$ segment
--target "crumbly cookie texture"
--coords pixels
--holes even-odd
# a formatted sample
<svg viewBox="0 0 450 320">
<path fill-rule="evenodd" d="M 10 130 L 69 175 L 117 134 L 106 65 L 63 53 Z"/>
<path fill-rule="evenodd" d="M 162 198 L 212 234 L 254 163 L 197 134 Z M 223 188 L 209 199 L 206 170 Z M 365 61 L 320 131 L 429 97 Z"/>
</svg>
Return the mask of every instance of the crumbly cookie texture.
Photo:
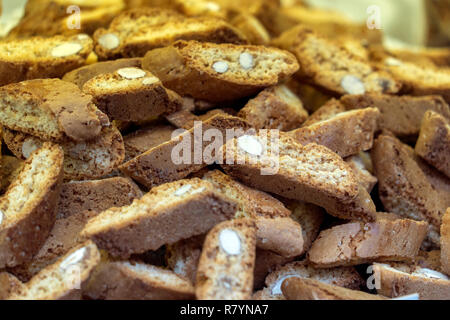
<svg viewBox="0 0 450 320">
<path fill-rule="evenodd" d="M 415 152 L 420 156 L 428 163 L 450 178 L 450 122 L 448 119 L 437 113 L 432 111 L 427 111 L 423 118 L 418 140 L 417 141 L 415 147 Z"/>
<path fill-rule="evenodd" d="M 145 56 L 142 63 L 143 68 L 150 71 L 160 79 L 166 87 L 173 90 L 181 95 L 188 95 L 195 98 L 212 102 L 230 101 L 250 96 L 267 87 L 275 85 L 284 80 L 297 71 L 299 66 L 294 56 L 286 51 L 270 47 L 246 45 L 202 43 L 195 41 L 178 41 L 170 46 L 149 51 Z M 171 68 L 166 68 L 170 64 Z"/>
<path fill-rule="evenodd" d="M 149 250 L 155 250 L 166 244 L 170 244 L 180 240 L 204 233 L 217 224 L 234 216 L 237 206 L 235 202 L 216 192 L 210 183 L 197 178 L 193 178 L 165 184 L 155 188 L 145 195 L 128 206 L 109 209 L 89 220 L 81 233 L 82 237 L 90 238 L 98 244 L 99 248 L 107 250 L 110 254 L 116 257 L 128 258 L 132 253 L 142 253 Z"/>
<path fill-rule="evenodd" d="M 81 92 L 77 86 L 71 83 L 57 79 L 36 79 L 7 85 L 0 89 L 0 100 L 3 107 L 0 113 L 0 123 L 7 128 L 30 134 L 47 140 L 51 139 L 60 141 L 67 137 L 78 142 L 97 138 L 103 126 L 110 126 L 108 117 L 98 109 L 92 101 L 92 97 Z"/>
<path fill-rule="evenodd" d="M 15 180 L 8 188 L 5 194 L 0 201 L 0 268 L 13 267 L 31 260 L 46 240 L 55 222 L 57 206 L 62 180 L 62 172 L 63 154 L 61 148 L 55 144 L 45 143 L 41 148 L 34 152 L 26 162 Z"/>
<path fill-rule="evenodd" d="M 272 44 L 295 54 L 299 62 L 300 66 L 297 76 L 303 80 L 308 81 L 329 91 L 340 95 L 347 94 L 384 93 L 395 93 L 399 91 L 401 85 L 397 82 L 387 73 L 374 69 L 369 62 L 364 60 L 342 47 L 302 26 L 298 26 L 287 31 L 278 38 L 273 40 Z"/>
</svg>

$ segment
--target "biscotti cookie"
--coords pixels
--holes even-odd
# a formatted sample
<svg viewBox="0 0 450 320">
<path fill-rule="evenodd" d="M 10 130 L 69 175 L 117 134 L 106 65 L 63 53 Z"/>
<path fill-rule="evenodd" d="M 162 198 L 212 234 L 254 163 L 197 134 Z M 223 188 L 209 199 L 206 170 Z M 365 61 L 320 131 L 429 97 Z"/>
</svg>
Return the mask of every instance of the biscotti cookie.
<svg viewBox="0 0 450 320">
<path fill-rule="evenodd" d="M 293 52 L 296 56 L 300 64 L 300 68 L 296 76 L 308 82 L 319 86 L 331 92 L 338 94 L 362 94 L 366 92 L 375 93 L 396 93 L 400 88 L 400 84 L 395 81 L 389 74 L 377 71 L 366 61 L 353 54 L 346 49 L 316 34 L 303 26 L 299 26 L 285 32 L 278 38 L 273 41 L 273 44 L 283 49 Z"/>
<path fill-rule="evenodd" d="M 93 139 L 99 135 L 102 127 L 109 126 L 109 118 L 99 110 L 92 101 L 92 97 L 81 92 L 77 86 L 71 83 L 57 79 L 37 79 L 11 84 L 0 88 L 0 102 L 3 107 L 0 113 L 0 122 L 4 127 L 33 135 L 45 139 L 52 139 L 60 141 L 67 137 L 75 141 L 82 141 Z"/>
<path fill-rule="evenodd" d="M 343 112 L 347 111 L 344 105 L 338 100 L 332 98 L 324 104 L 308 117 L 302 126 L 306 127 L 316 123 L 328 120 Z"/>
<path fill-rule="evenodd" d="M 0 189 L 1 193 L 5 192 L 8 187 L 16 178 L 20 172 L 23 166 L 23 161 L 15 157 L 7 155 L 1 155 L 0 178 L 0 182 L 1 180 Z"/>
<path fill-rule="evenodd" d="M 142 253 L 149 250 L 155 250 L 164 245 L 204 233 L 217 224 L 234 216 L 237 207 L 236 203 L 216 192 L 209 182 L 195 178 L 168 183 L 154 188 L 140 199 L 134 201 L 131 205 L 118 208 L 111 208 L 90 219 L 80 235 L 94 240 L 100 248 L 108 250 L 111 255 L 126 258 L 135 253 Z"/>
<path fill-rule="evenodd" d="M 159 79 L 149 72 L 135 67 L 128 67 L 119 69 L 112 73 L 107 73 L 96 76 L 86 82 L 82 88 L 83 92 L 92 96 L 95 104 L 98 108 L 108 115 L 109 119 L 127 121 L 137 121 L 159 116 L 163 114 L 169 114 L 181 108 L 182 100 L 176 93 L 165 88 Z"/>
<path fill-rule="evenodd" d="M 432 269 L 440 272 L 444 272 L 441 263 L 441 250 L 434 250 L 428 251 L 420 250 L 418 254 L 414 260 L 414 265 L 418 266 L 422 268 Z"/>
<path fill-rule="evenodd" d="M 441 265 L 443 272 L 450 276 L 450 208 L 447 208 L 447 210 L 442 220 L 442 223 L 440 228 L 441 236 Z"/>
<path fill-rule="evenodd" d="M 126 58 L 124 59 L 119 59 L 111 61 L 107 61 L 95 63 L 73 70 L 65 74 L 62 80 L 74 83 L 81 89 L 86 82 L 91 79 L 99 75 L 114 72 L 122 68 L 134 68 L 132 67 L 141 68 L 141 58 Z"/>
<path fill-rule="evenodd" d="M 394 137 L 383 134 L 376 139 L 371 153 L 375 174 L 378 179 L 378 189 L 380 199 L 386 211 L 392 212 L 398 214 L 403 217 L 419 220 L 424 220 L 428 222 L 430 229 L 427 240 L 429 244 L 438 247 L 439 245 L 439 228 L 441 223 L 441 219 L 445 211 L 450 205 L 450 199 L 448 195 L 450 191 L 450 183 L 448 178 L 430 167 L 418 157 L 414 155 L 414 150 Z"/>
<path fill-rule="evenodd" d="M 419 133 L 421 122 L 426 111 L 431 110 L 436 112 L 450 120 L 450 108 L 446 102 L 439 96 L 425 96 L 421 97 L 388 95 L 378 94 L 365 94 L 361 95 L 346 95 L 340 98 L 340 103 L 348 109 L 356 109 L 374 107 L 380 109 L 380 115 L 378 121 L 379 130 L 388 130 L 397 136 L 406 138 L 415 137 Z"/>
<path fill-rule="evenodd" d="M 450 49 L 445 47 L 425 47 L 419 49 L 415 48 L 411 49 L 405 48 L 397 49 L 397 48 L 389 50 L 389 54 L 398 59 L 401 60 L 418 64 L 439 67 L 450 67 Z"/>
<path fill-rule="evenodd" d="M 235 216 L 237 218 L 247 217 L 250 218 L 264 217 L 268 218 L 285 217 L 290 217 L 291 211 L 284 206 L 283 203 L 266 193 L 246 186 L 233 179 L 227 175 L 218 170 L 206 172 L 203 179 L 212 183 L 216 189 L 228 197 L 234 200 L 238 203 L 238 209 Z"/>
<path fill-rule="evenodd" d="M 380 113 L 378 109 L 374 108 L 367 108 L 365 109 L 355 110 L 343 112 L 329 119 L 311 124 L 294 130 L 288 133 L 297 141 L 303 145 L 313 142 L 325 146 L 342 157 L 346 157 L 357 154 L 361 151 L 365 151 L 371 149 L 373 142 L 373 138 L 374 134 L 377 129 L 377 120 Z"/>
<path fill-rule="evenodd" d="M 148 50 L 169 45 L 176 40 L 194 40 L 221 43 L 245 43 L 246 39 L 239 31 L 224 21 L 216 18 L 208 17 L 190 18 L 179 14 L 173 11 L 155 8 L 142 8 L 138 9 L 132 9 L 122 13 L 114 18 L 108 29 L 99 28 L 94 34 L 95 51 L 101 60 L 104 60 L 123 57 L 141 57 L 145 55 Z"/>
<path fill-rule="evenodd" d="M 196 290 L 196 297 L 200 300 L 245 300 L 250 298 L 252 293 L 256 243 L 256 228 L 254 223 L 251 219 L 243 218 L 224 222 L 217 225 L 207 234 L 204 244 L 197 271 Z"/>
<path fill-rule="evenodd" d="M 161 125 L 150 126 L 143 128 L 139 129 L 136 131 L 126 135 L 123 137 L 124 141 L 125 151 L 125 161 L 128 161 L 136 157 L 150 149 L 159 145 L 163 143 L 171 140 L 172 134 L 177 128 L 171 125 L 159 124 Z"/>
<path fill-rule="evenodd" d="M 450 120 L 435 112 L 431 111 L 427 111 L 423 118 L 418 140 L 417 141 L 415 147 L 415 152 L 431 165 L 436 168 L 450 178 Z"/>
<path fill-rule="evenodd" d="M 304 146 L 298 143 L 286 133 L 280 132 L 279 135 L 266 135 L 246 134 L 228 141 L 221 150 L 221 154 L 226 155 L 226 161 L 220 164 L 228 174 L 250 186 L 264 191 L 274 193 L 286 198 L 309 202 L 325 208 L 328 213 L 346 219 L 360 219 L 369 221 L 374 219 L 375 207 L 369 195 L 357 182 L 352 170 L 339 156 L 327 148 L 313 143 Z"/>
<path fill-rule="evenodd" d="M 16 179 L 8 188 L 5 194 L 0 200 L 0 268 L 16 266 L 31 259 L 37 252 L 45 241 L 55 221 L 57 206 L 62 179 L 63 153 L 57 145 L 46 143 L 39 150 L 35 151 L 25 163 L 23 168 Z"/>
<path fill-rule="evenodd" d="M 208 140 L 202 138 L 207 131 L 216 134 L 221 133 L 220 137 L 216 139 L 215 144 L 221 143 L 225 143 L 224 139 L 232 138 L 227 136 L 227 130 L 234 130 L 235 135 L 242 133 L 250 127 L 243 119 L 227 115 L 217 114 L 204 122 L 200 122 L 193 128 L 188 131 L 179 130 L 173 133 L 171 140 L 163 143 L 150 149 L 120 166 L 119 168 L 125 175 L 129 176 L 139 183 L 149 188 L 165 183 L 185 178 L 190 174 L 199 170 L 212 163 L 216 160 L 216 148 L 212 149 Z"/>
<path fill-rule="evenodd" d="M 52 38 L 44 38 L 38 37 L 26 39 L 21 39 L 5 41 L 0 41 L 0 84 L 1 86 L 26 80 L 42 78 L 59 78 L 68 72 L 84 65 L 93 48 L 93 42 L 87 35 L 67 36 L 56 36 Z"/>
<path fill-rule="evenodd" d="M 253 99 L 252 99 L 239 111 L 238 116 L 244 119 L 255 129 L 277 129 L 283 131 L 288 131 L 298 128 L 304 122 L 308 115 L 307 111 L 304 109 L 301 100 L 285 85 L 273 86 L 262 91 Z"/>
<path fill-rule="evenodd" d="M 10 296 L 8 300 L 80 300 L 82 289 L 94 269 L 100 261 L 100 254 L 97 248 L 93 242 L 88 241 L 70 250 L 66 255 L 59 259 L 53 264 L 43 269 L 28 282 L 24 286 L 20 292 Z"/>
<path fill-rule="evenodd" d="M 110 300 L 189 300 L 194 298 L 194 287 L 190 282 L 180 277 L 172 271 L 139 262 L 117 261 L 104 261 L 97 267 L 92 276 L 83 289 L 83 294 L 91 299 Z"/>
<path fill-rule="evenodd" d="M 289 278 L 282 283 L 282 291 L 287 300 L 386 300 L 387 298 L 379 295 L 369 294 L 362 291 L 353 290 L 333 285 L 327 284 L 317 280 L 297 278 Z"/>
<path fill-rule="evenodd" d="M 13 275 L 9 273 L 5 272 L 1 272 L 0 275 L 0 300 L 4 300 L 8 299 L 8 297 L 22 290 L 23 286 L 22 282 Z"/>
<path fill-rule="evenodd" d="M 363 280 L 356 270 L 352 267 L 346 267 L 323 269 L 318 269 L 313 267 L 304 261 L 296 261 L 279 267 L 267 276 L 265 281 L 266 287 L 262 290 L 256 293 L 253 297 L 256 299 L 285 300 L 281 288 L 284 281 L 289 278 L 305 278 L 317 280 L 321 282 L 351 289 L 358 290 L 363 284 Z"/>
<path fill-rule="evenodd" d="M 400 296 L 416 293 L 418 293 L 421 300 L 446 300 L 450 299 L 450 281 L 447 276 L 437 271 L 425 268 L 398 263 L 384 264 L 375 263 L 373 266 L 376 288 L 378 293 L 385 296 L 394 298 Z"/>
<path fill-rule="evenodd" d="M 124 161 L 125 151 L 122 137 L 118 129 L 112 125 L 107 127 L 103 127 L 98 137 L 90 141 L 76 142 L 67 138 L 59 142 L 64 152 L 64 179 L 69 180 L 96 179 L 108 174 L 120 164 Z M 25 134 L 21 132 L 4 129 L 4 133 L 3 137 L 8 147 L 15 156 L 22 159 L 26 159 L 32 152 L 44 143 L 44 141 L 34 136 Z"/>
<path fill-rule="evenodd" d="M 143 69 L 148 70 L 161 80 L 165 86 L 181 95 L 186 95 L 199 99 L 214 102 L 230 101 L 250 96 L 267 87 L 275 85 L 287 78 L 298 70 L 298 64 L 294 56 L 289 52 L 275 48 L 260 46 L 225 44 L 203 43 L 195 41 L 178 41 L 170 46 L 149 51 L 145 56 L 142 62 Z M 172 68 L 167 68 L 168 64 Z"/>
<path fill-rule="evenodd" d="M 262 23 L 254 16 L 250 14 L 242 13 L 231 19 L 230 23 L 239 30 L 240 30 L 249 42 L 250 44 L 259 45 L 265 45 L 269 44 L 270 40 L 270 36 L 268 32 Z"/>
<path fill-rule="evenodd" d="M 359 154 L 351 156 L 345 159 L 345 160 L 350 166 L 353 170 L 358 181 L 365 189 L 369 194 L 378 181 L 378 179 L 371 173 L 372 169 L 372 165 L 368 167 L 364 158 L 368 158 L 370 161 L 370 156 L 366 153 L 360 152 Z"/>
<path fill-rule="evenodd" d="M 308 253 L 308 259 L 312 265 L 322 268 L 341 266 L 348 266 L 361 264 L 374 261 L 400 261 L 411 260 L 416 256 L 423 241 L 427 233 L 427 223 L 422 221 L 416 221 L 408 219 L 397 219 L 393 220 L 385 219 L 381 219 L 374 222 L 368 223 L 352 222 L 336 226 L 330 229 L 322 231 L 312 245 Z"/>
</svg>

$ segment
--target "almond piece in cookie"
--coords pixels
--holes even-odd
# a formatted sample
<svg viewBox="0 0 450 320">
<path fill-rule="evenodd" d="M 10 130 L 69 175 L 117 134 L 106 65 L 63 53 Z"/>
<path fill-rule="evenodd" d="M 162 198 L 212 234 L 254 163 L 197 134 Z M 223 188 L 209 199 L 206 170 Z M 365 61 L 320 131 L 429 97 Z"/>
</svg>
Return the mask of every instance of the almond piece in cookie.
<svg viewBox="0 0 450 320">
<path fill-rule="evenodd" d="M 20 292 L 10 296 L 8 300 L 81 300 L 81 295 L 82 289 L 93 271 L 100 261 L 100 252 L 92 241 L 87 241 L 71 250 L 53 264 L 43 269 L 28 282 L 24 286 Z"/>
<path fill-rule="evenodd" d="M 325 268 L 339 266 L 349 266 L 361 264 L 374 261 L 399 261 L 412 260 L 417 254 L 422 243 L 426 236 L 428 223 L 421 221 L 416 221 L 408 219 L 380 219 L 376 221 L 368 223 L 352 222 L 336 226 L 326 230 L 321 231 L 308 253 L 308 259 L 312 265 L 321 268 Z"/>
<path fill-rule="evenodd" d="M 301 144 L 305 145 L 313 142 L 325 146 L 342 157 L 346 157 L 357 154 L 361 151 L 365 151 L 372 148 L 374 134 L 377 129 L 377 122 L 380 112 L 375 108 L 364 109 L 348 111 L 340 113 L 326 120 L 317 122 L 308 126 L 304 126 L 295 130 L 288 132 L 293 138 Z"/>
<path fill-rule="evenodd" d="M 24 166 L 16 179 L 8 188 L 5 194 L 0 200 L 0 268 L 13 267 L 25 262 L 30 261 L 44 243 L 54 224 L 56 217 L 57 206 L 62 180 L 63 154 L 61 148 L 55 144 L 45 143 L 41 148 L 32 153 L 31 157 L 25 162 Z"/>
<path fill-rule="evenodd" d="M 100 28 L 94 33 L 95 51 L 101 60 L 107 60 L 117 58 L 141 57 L 145 55 L 148 50 L 169 45 L 177 40 L 194 40 L 218 43 L 246 43 L 244 36 L 236 29 L 223 20 L 211 17 L 200 17 L 190 18 L 171 10 L 167 10 L 159 8 L 136 8 L 124 12 L 115 17 L 108 29 Z"/>
<path fill-rule="evenodd" d="M 287 78 L 298 70 L 298 64 L 294 56 L 286 51 L 274 48 L 261 46 L 224 44 L 202 43 L 195 41 L 178 41 L 170 46 L 149 51 L 145 56 L 142 63 L 143 68 L 150 71 L 161 80 L 166 87 L 175 91 L 181 95 L 187 95 L 195 98 L 212 102 L 230 101 L 250 96 L 267 87 L 275 85 Z"/>
<path fill-rule="evenodd" d="M 221 154 L 225 155 L 227 159 L 220 164 L 229 175 L 252 187 L 290 199 L 309 202 L 325 208 L 331 214 L 346 219 L 360 219 L 370 221 L 374 219 L 375 207 L 369 195 L 357 182 L 352 170 L 339 156 L 327 148 L 313 143 L 304 146 L 298 143 L 286 133 L 281 132 L 277 136 L 272 132 L 268 135 L 246 134 L 228 141 L 221 150 Z"/>
<path fill-rule="evenodd" d="M 133 201 L 131 205 L 119 208 L 112 208 L 101 213 L 89 221 L 81 233 L 82 236 L 93 239 L 101 249 L 106 249 L 112 256 L 126 258 L 135 253 L 142 253 L 149 250 L 155 250 L 166 244 L 170 244 L 180 240 L 204 233 L 217 224 L 234 216 L 237 207 L 236 203 L 216 192 L 209 182 L 194 178 L 165 184 L 155 188 L 138 200 Z"/>
<path fill-rule="evenodd" d="M 110 119 L 126 121 L 137 121 L 159 116 L 163 114 L 169 114 L 181 108 L 182 100 L 176 93 L 163 87 L 161 81 L 151 73 L 135 67 L 127 67 L 119 69 L 112 73 L 107 73 L 98 75 L 87 81 L 82 88 L 83 92 L 93 96 L 93 101 L 100 110 L 107 114 Z"/>
<path fill-rule="evenodd" d="M 93 49 L 93 42 L 90 37 L 68 36 L 63 36 L 59 35 L 51 38 L 33 37 L 26 39 L 15 39 L 0 42 L 0 87 L 10 83 L 15 83 L 26 80 L 50 78 L 59 78 L 68 72 L 84 65 L 89 55 Z"/>
<path fill-rule="evenodd" d="M 194 298 L 194 288 L 190 282 L 180 277 L 172 271 L 139 262 L 119 261 L 102 261 L 95 271 L 83 290 L 83 294 L 92 299 L 111 300 L 185 300 Z"/>
<path fill-rule="evenodd" d="M 255 261 L 256 239 L 256 228 L 254 223 L 251 219 L 245 218 L 223 222 L 217 225 L 207 234 L 204 244 L 197 272 L 196 289 L 196 297 L 200 300 L 245 300 L 251 297 L 253 285 L 253 274 Z"/>
<path fill-rule="evenodd" d="M 301 101 L 286 85 L 273 86 L 262 91 L 253 99 L 252 99 L 239 111 L 238 116 L 244 119 L 255 129 L 277 129 L 283 131 L 293 130 L 299 127 L 304 122 L 308 115 L 307 111 L 305 110 Z"/>
<path fill-rule="evenodd" d="M 373 268 L 377 292 L 385 296 L 393 298 L 406 295 L 417 293 L 420 300 L 446 300 L 450 299 L 450 281 L 447 276 L 437 271 L 412 265 L 397 263 L 386 264 L 374 263 Z"/>
<path fill-rule="evenodd" d="M 273 41 L 272 44 L 295 54 L 300 64 L 300 68 L 296 76 L 301 79 L 320 87 L 330 92 L 341 95 L 346 94 L 383 93 L 395 93 L 399 91 L 401 85 L 392 78 L 388 73 L 377 71 L 371 66 L 369 62 L 361 58 L 339 45 L 324 37 L 320 36 L 302 25 L 300 25 L 285 32 L 278 38 Z"/>
<path fill-rule="evenodd" d="M 0 89 L 0 102 L 3 106 L 0 112 L 0 122 L 4 127 L 33 135 L 47 140 L 51 139 L 60 141 L 67 137 L 75 141 L 83 141 L 96 138 L 100 133 L 102 126 L 109 126 L 109 118 L 93 104 L 92 97 L 81 92 L 77 86 L 71 83 L 57 79 L 37 79 L 6 85 Z"/>
<path fill-rule="evenodd" d="M 431 111 L 427 111 L 423 118 L 421 128 L 418 139 L 415 146 L 415 152 L 420 156 L 428 163 L 450 178 L 450 121 L 438 113 Z"/>
</svg>

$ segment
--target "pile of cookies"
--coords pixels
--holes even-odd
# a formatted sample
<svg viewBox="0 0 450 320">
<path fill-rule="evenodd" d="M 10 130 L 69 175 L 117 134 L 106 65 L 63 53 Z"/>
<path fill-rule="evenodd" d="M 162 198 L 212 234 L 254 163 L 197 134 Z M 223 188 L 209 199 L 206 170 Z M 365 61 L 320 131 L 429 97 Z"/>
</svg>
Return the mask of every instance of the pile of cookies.
<svg viewBox="0 0 450 320">
<path fill-rule="evenodd" d="M 239 1 L 124 0 L 78 1 L 81 12 L 81 26 L 73 29 L 66 11 L 68 0 L 29 1 L 24 18 L 0 44 L 0 118 L 2 141 L 0 176 L 0 299 L 217 299 L 320 300 L 450 299 L 450 48 L 395 51 L 384 48 L 382 31 L 352 22 L 335 12 L 311 8 L 298 1 L 259 0 Z"/>
</svg>

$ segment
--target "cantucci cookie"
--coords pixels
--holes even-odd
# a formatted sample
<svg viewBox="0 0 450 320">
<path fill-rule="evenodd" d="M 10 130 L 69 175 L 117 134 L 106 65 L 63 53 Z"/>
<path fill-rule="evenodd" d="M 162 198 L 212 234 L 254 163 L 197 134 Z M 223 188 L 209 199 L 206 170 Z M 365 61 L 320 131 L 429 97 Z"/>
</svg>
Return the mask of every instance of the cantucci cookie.
<svg viewBox="0 0 450 320">
<path fill-rule="evenodd" d="M 228 197 L 235 200 L 238 204 L 238 209 L 235 217 L 238 218 L 246 217 L 250 218 L 265 217 L 269 218 L 284 217 L 290 217 L 291 211 L 284 206 L 283 203 L 266 193 L 246 186 L 233 179 L 227 175 L 218 170 L 214 170 L 206 173 L 203 177 L 203 179 L 212 183 L 216 189 Z"/>
<path fill-rule="evenodd" d="M 346 157 L 357 154 L 361 151 L 365 151 L 371 149 L 373 142 L 373 138 L 374 134 L 377 129 L 377 120 L 380 113 L 378 109 L 374 108 L 363 109 L 348 111 L 340 113 L 329 119 L 296 129 L 288 133 L 298 142 L 303 145 L 313 142 L 327 147 L 342 157 Z"/>
<path fill-rule="evenodd" d="M 308 115 L 307 111 L 305 110 L 301 101 L 286 85 L 273 86 L 262 91 L 253 99 L 252 99 L 239 111 L 238 116 L 244 118 L 254 129 L 277 129 L 283 131 L 288 131 L 298 128 L 304 122 Z"/>
<path fill-rule="evenodd" d="M 439 96 L 425 96 L 421 97 L 388 95 L 378 94 L 366 94 L 362 95 L 346 95 L 340 98 L 340 103 L 348 109 L 356 109 L 374 107 L 380 109 L 380 115 L 378 119 L 378 126 L 380 130 L 388 130 L 397 136 L 407 138 L 416 137 L 420 130 L 421 122 L 426 111 L 431 110 L 439 113 L 446 118 L 450 120 L 450 108 L 446 102 Z"/>
<path fill-rule="evenodd" d="M 194 298 L 194 287 L 190 282 L 180 277 L 172 271 L 139 262 L 119 261 L 103 261 L 96 269 L 87 284 L 83 289 L 83 294 L 91 299 L 110 300 L 189 300 Z"/>
<path fill-rule="evenodd" d="M 282 287 L 283 295 L 289 300 L 385 300 L 388 298 L 378 295 L 371 294 L 361 291 L 353 290 L 333 285 L 327 284 L 317 280 L 297 278 L 289 278 L 283 282 Z"/>
<path fill-rule="evenodd" d="M 361 264 L 374 261 L 400 261 L 411 260 L 416 256 L 423 241 L 427 233 L 427 223 L 422 221 L 416 221 L 408 219 L 397 219 L 393 220 L 385 219 L 381 219 L 374 222 L 367 223 L 353 222 L 336 226 L 322 231 L 313 243 L 311 248 L 308 252 L 308 260 L 314 266 L 322 268 L 340 266 L 348 266 Z"/>
<path fill-rule="evenodd" d="M 295 54 L 300 64 L 300 68 L 297 76 L 303 80 L 307 81 L 337 94 L 362 94 L 366 92 L 375 93 L 395 93 L 399 91 L 400 85 L 387 73 L 375 70 L 368 62 L 360 58 L 344 48 L 318 35 L 303 26 L 299 26 L 287 31 L 278 38 L 273 41 L 273 44 L 283 49 L 289 50 Z"/>
<path fill-rule="evenodd" d="M 4 85 L 32 79 L 51 78 L 59 78 L 68 72 L 84 65 L 87 58 L 93 49 L 93 43 L 91 38 L 86 35 L 77 35 L 75 36 L 57 36 L 50 38 L 35 37 L 27 39 L 17 39 L 0 42 L 0 85 Z"/>
<path fill-rule="evenodd" d="M 395 298 L 401 296 L 418 293 L 420 300 L 446 300 L 450 299 L 450 279 L 445 275 L 437 271 L 425 268 L 398 263 L 386 264 L 374 263 L 373 268 L 376 288 L 378 293 L 384 296 Z"/>
<path fill-rule="evenodd" d="M 80 235 L 94 240 L 100 248 L 108 250 L 112 255 L 125 258 L 134 253 L 142 253 L 149 250 L 155 250 L 164 245 L 204 233 L 217 224 L 234 216 L 237 207 L 236 203 L 217 193 L 209 182 L 195 178 L 165 184 L 155 188 L 138 200 L 133 201 L 131 205 L 119 208 L 111 208 L 90 219 Z"/>
<path fill-rule="evenodd" d="M 99 178 L 110 173 L 115 168 L 123 162 L 125 154 L 124 146 L 122 137 L 118 129 L 112 126 L 103 127 L 98 137 L 92 140 L 81 142 L 76 142 L 67 138 L 60 142 L 60 144 L 64 152 L 64 178 L 67 180 L 73 180 L 92 179 Z M 5 129 L 4 138 L 6 144 L 16 157 L 25 159 L 36 149 L 44 143 L 44 141 L 34 136 L 15 131 Z"/>
<path fill-rule="evenodd" d="M 286 133 L 280 132 L 278 136 L 271 133 L 267 135 L 246 134 L 228 141 L 220 151 L 227 159 L 220 164 L 228 174 L 250 186 L 264 191 L 274 193 L 286 198 L 309 202 L 325 208 L 328 213 L 346 219 L 361 219 L 370 221 L 374 219 L 375 207 L 369 195 L 357 182 L 352 170 L 339 156 L 327 148 L 313 143 L 304 146 L 298 143 Z"/>
<path fill-rule="evenodd" d="M 253 283 L 253 275 L 255 260 L 256 238 L 256 228 L 253 221 L 247 218 L 243 218 L 221 223 L 214 227 L 207 235 L 204 244 L 197 271 L 196 290 L 196 297 L 200 300 L 245 300 L 251 298 Z"/>
<path fill-rule="evenodd" d="M 351 156 L 345 159 L 345 160 L 350 166 L 355 174 L 358 181 L 364 188 L 369 194 L 378 181 L 378 179 L 373 175 L 371 171 L 373 170 L 371 164 L 370 157 L 367 153 L 361 152 L 359 154 Z M 367 164 L 369 160 L 370 165 Z M 366 158 L 368 161 L 365 161 Z"/>
<path fill-rule="evenodd" d="M 450 199 L 448 195 L 450 191 L 450 183 L 448 178 L 430 167 L 418 157 L 414 154 L 414 150 L 394 137 L 388 135 L 382 134 L 374 141 L 374 147 L 371 152 L 375 174 L 378 179 L 378 187 L 379 195 L 384 207 L 387 211 L 392 212 L 404 217 L 419 220 L 424 220 L 428 222 L 430 228 L 427 241 L 427 245 L 439 246 L 439 229 L 442 217 L 445 211 L 450 205 Z"/>
<path fill-rule="evenodd" d="M 232 137 L 227 136 L 227 130 L 234 130 L 235 135 L 240 135 L 250 127 L 243 119 L 226 115 L 218 114 L 203 122 L 200 122 L 193 128 L 188 131 L 179 130 L 172 135 L 172 139 L 159 145 L 155 146 L 138 156 L 121 165 L 119 168 L 125 175 L 129 176 L 141 184 L 149 188 L 168 182 L 185 178 L 190 174 L 197 171 L 214 162 L 219 155 L 216 155 L 218 147 Z M 213 134 L 221 134 L 212 146 L 208 139 L 204 139 L 204 134 L 208 131 Z"/>
<path fill-rule="evenodd" d="M 125 58 L 111 61 L 100 62 L 81 67 L 65 74 L 62 80 L 74 83 L 81 89 L 86 82 L 91 79 L 99 75 L 114 72 L 122 68 L 134 68 L 132 67 L 141 68 L 141 58 Z"/>
<path fill-rule="evenodd" d="M 181 108 L 182 100 L 176 93 L 163 87 L 161 81 L 149 72 L 135 67 L 127 67 L 119 69 L 112 73 L 107 73 L 98 75 L 89 80 L 83 85 L 82 90 L 93 97 L 93 101 L 100 110 L 107 114 L 110 119 L 126 121 L 137 121 L 159 116 L 163 114 L 169 114 Z"/>
<path fill-rule="evenodd" d="M 442 223 L 440 228 L 441 236 L 441 263 L 443 272 L 450 276 L 450 208 L 447 208 L 447 210 L 442 220 Z"/>
<path fill-rule="evenodd" d="M 100 254 L 97 248 L 93 242 L 88 241 L 74 248 L 65 255 L 59 259 L 53 264 L 43 269 L 28 282 L 24 286 L 24 288 L 17 293 L 10 296 L 8 300 L 80 300 L 82 289 L 94 269 L 100 261 Z"/>
<path fill-rule="evenodd" d="M 317 280 L 325 283 L 347 288 L 357 290 L 363 285 L 363 280 L 356 270 L 352 267 L 345 267 L 322 269 L 315 268 L 304 261 L 296 261 L 282 266 L 278 267 L 271 273 L 267 276 L 265 281 L 266 287 L 262 290 L 255 293 L 254 298 L 260 300 L 260 299 L 277 300 L 284 300 L 285 298 L 281 290 L 281 287 L 284 281 L 289 278 L 304 278 Z"/>
<path fill-rule="evenodd" d="M 20 172 L 23 166 L 23 161 L 13 156 L 5 155 L 1 155 L 0 178 L 0 182 L 1 180 L 0 189 L 1 193 L 5 192 L 8 187 L 16 178 Z"/>
<path fill-rule="evenodd" d="M 0 88 L 0 102 L 3 106 L 0 112 L 0 122 L 4 127 L 36 136 L 45 139 L 51 139 L 60 141 L 67 137 L 75 141 L 84 141 L 96 138 L 100 134 L 102 127 L 109 126 L 109 118 L 93 104 L 92 97 L 81 92 L 77 86 L 71 83 L 57 79 L 37 79 L 11 84 Z"/>
<path fill-rule="evenodd" d="M 32 259 L 43 244 L 55 222 L 57 206 L 62 179 L 63 152 L 57 145 L 46 143 L 39 150 L 35 151 L 25 163 L 23 168 L 16 179 L 8 188 L 5 194 L 0 200 L 0 268 L 16 266 Z"/>
<path fill-rule="evenodd" d="M 159 145 L 163 143 L 171 140 L 172 134 L 177 128 L 171 125 L 159 124 L 161 125 L 150 126 L 142 128 L 123 137 L 124 141 L 125 151 L 125 161 L 128 161 L 140 155 L 148 150 Z"/>
<path fill-rule="evenodd" d="M 245 45 L 202 43 L 195 41 L 178 41 L 170 46 L 149 51 L 145 56 L 142 63 L 143 68 L 150 71 L 162 81 L 165 86 L 181 95 L 188 95 L 194 98 L 214 102 L 230 101 L 250 96 L 267 87 L 275 85 L 287 78 L 298 70 L 298 64 L 294 56 L 286 51 L 270 47 Z M 167 68 L 170 64 L 171 68 Z"/>
<path fill-rule="evenodd" d="M 23 283 L 13 275 L 9 273 L 5 272 L 1 272 L 0 275 L 0 300 L 4 300 L 8 299 L 8 297 L 20 291 L 23 287 Z"/>
<path fill-rule="evenodd" d="M 104 60 L 123 57 L 141 57 L 145 55 L 148 50 L 169 45 L 176 40 L 195 40 L 219 43 L 245 43 L 247 39 L 236 29 L 223 20 L 211 17 L 188 18 L 173 11 L 155 8 L 140 8 L 126 11 L 115 17 L 108 29 L 99 28 L 94 34 L 95 50 L 100 59 Z"/>
<path fill-rule="evenodd" d="M 258 45 L 265 45 L 269 44 L 270 40 L 270 36 L 268 32 L 264 26 L 254 15 L 242 13 L 231 19 L 230 23 L 244 34 L 244 35 L 251 44 Z"/>
<path fill-rule="evenodd" d="M 306 127 L 316 123 L 328 120 L 334 117 L 343 112 L 347 111 L 344 105 L 338 100 L 332 98 L 319 108 L 306 119 L 302 126 Z"/>
<path fill-rule="evenodd" d="M 415 152 L 431 165 L 436 168 L 450 178 L 450 120 L 435 112 L 431 111 L 427 111 L 423 118 L 421 128 L 418 139 L 415 146 Z"/>
</svg>

